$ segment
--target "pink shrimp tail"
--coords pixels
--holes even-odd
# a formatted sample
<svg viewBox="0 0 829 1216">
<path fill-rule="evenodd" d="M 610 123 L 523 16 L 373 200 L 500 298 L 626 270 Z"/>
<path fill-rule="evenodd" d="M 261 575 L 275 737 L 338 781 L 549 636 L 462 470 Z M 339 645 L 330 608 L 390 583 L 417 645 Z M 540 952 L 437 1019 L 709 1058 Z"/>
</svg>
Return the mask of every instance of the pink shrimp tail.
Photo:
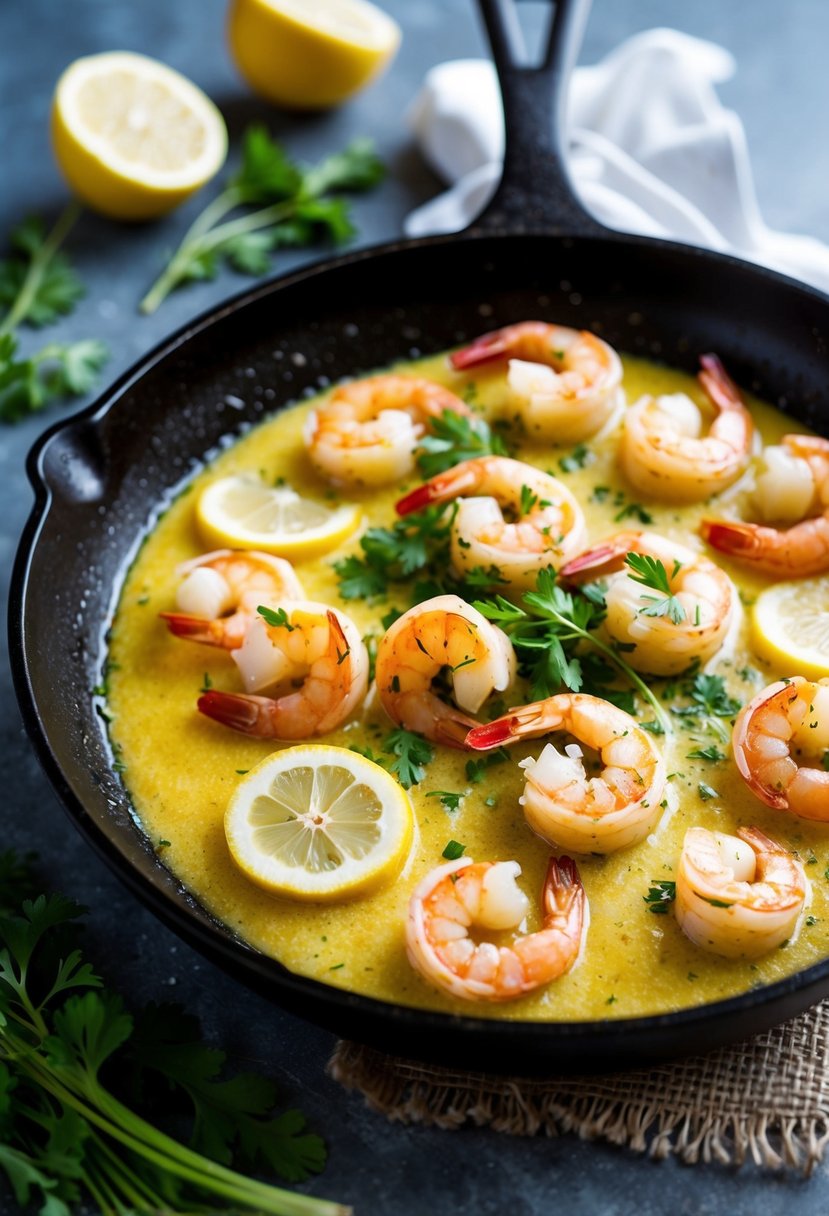
<svg viewBox="0 0 829 1216">
<path fill-rule="evenodd" d="M 640 532 L 621 532 L 607 541 L 593 548 L 587 550 L 561 567 L 559 571 L 559 577 L 562 582 L 578 583 L 598 577 L 601 572 L 621 567 L 624 558 L 628 553 L 637 551 L 637 547 L 642 535 Z"/>
<path fill-rule="evenodd" d="M 434 737 L 436 742 L 459 749 L 466 749 L 470 747 L 469 741 L 470 725 L 474 720 L 461 715 L 442 718 L 435 724 Z"/>
<path fill-rule="evenodd" d="M 713 405 L 720 410 L 727 410 L 743 407 L 743 401 L 739 390 L 726 371 L 719 357 L 711 352 L 700 357 L 701 370 L 698 374 L 698 379 L 700 384 Z"/>
<path fill-rule="evenodd" d="M 450 357 L 450 363 L 455 370 L 461 370 L 500 358 L 507 353 L 508 347 L 505 331 L 497 330 L 479 337 L 469 345 L 453 353 Z"/>
<path fill-rule="evenodd" d="M 211 690 L 201 695 L 197 703 L 197 709 L 202 713 L 225 726 L 246 734 L 258 737 L 272 737 L 273 733 L 270 727 L 268 710 L 272 702 L 267 698 L 252 695 L 238 694 Z"/>
<path fill-rule="evenodd" d="M 580 937 L 582 932 L 586 895 L 576 863 L 572 858 L 565 856 L 558 858 L 554 857 L 550 858 L 542 891 L 542 902 L 546 918 L 557 917 L 569 917 L 575 910 L 577 918 L 574 927 L 576 936 Z"/>
<path fill-rule="evenodd" d="M 175 636 L 203 644 L 229 649 L 234 648 L 240 644 L 241 639 L 236 639 L 233 646 L 228 645 L 222 632 L 215 629 L 214 622 L 209 618 L 169 612 L 162 612 L 158 615 L 166 621 L 169 629 Z"/>
<path fill-rule="evenodd" d="M 756 553 L 759 557 L 761 550 L 760 535 L 763 531 L 774 535 L 774 529 L 762 529 L 757 525 L 749 523 L 703 519 L 700 525 L 700 532 L 704 539 L 716 549 L 722 552 L 740 557 L 752 558 Z"/>
<path fill-rule="evenodd" d="M 488 750 L 492 748 L 513 742 L 517 742 L 516 730 L 520 723 L 518 717 L 511 715 L 507 715 L 487 724 L 475 726 L 467 735 L 465 741 L 466 747 L 476 750 Z"/>
</svg>

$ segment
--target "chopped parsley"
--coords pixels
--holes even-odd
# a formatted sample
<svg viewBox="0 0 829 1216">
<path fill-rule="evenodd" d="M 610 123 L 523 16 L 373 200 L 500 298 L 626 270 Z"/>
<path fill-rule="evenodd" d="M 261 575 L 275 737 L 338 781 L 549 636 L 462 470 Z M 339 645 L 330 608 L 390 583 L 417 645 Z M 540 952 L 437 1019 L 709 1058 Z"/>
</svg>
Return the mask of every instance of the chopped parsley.
<svg viewBox="0 0 829 1216">
<path fill-rule="evenodd" d="M 681 624 L 685 619 L 685 610 L 678 598 L 672 592 L 671 579 L 675 577 L 681 567 L 681 563 L 676 562 L 670 577 L 661 560 L 645 555 L 631 552 L 626 555 L 625 562 L 631 572 L 628 577 L 634 582 L 659 593 L 658 595 L 643 595 L 639 597 L 649 605 L 639 610 L 640 615 L 655 617 L 667 616 L 674 624 Z"/>
<path fill-rule="evenodd" d="M 426 798 L 438 798 L 444 809 L 450 812 L 456 812 L 459 808 L 464 795 L 463 793 L 448 791 L 437 790 L 426 793 Z"/>
<path fill-rule="evenodd" d="M 468 417 L 445 409 L 441 416 L 431 422 L 430 432 L 420 440 L 420 452 L 416 461 L 425 478 L 430 478 L 466 460 L 486 455 L 508 455 L 508 450 L 501 436 L 492 430 L 486 421 L 479 417 Z"/>
<path fill-rule="evenodd" d="M 284 627 L 287 631 L 292 632 L 296 627 L 291 624 L 287 611 L 281 607 L 276 610 L 261 605 L 257 607 L 257 611 L 268 626 L 275 627 Z"/>
<path fill-rule="evenodd" d="M 421 781 L 425 775 L 425 766 L 433 760 L 435 752 L 433 745 L 420 735 L 402 728 L 397 728 L 387 736 L 382 745 L 384 751 L 395 757 L 388 765 L 389 770 L 397 777 L 403 787 L 407 789 Z"/>
<path fill-rule="evenodd" d="M 702 759 L 711 762 L 720 762 L 726 758 L 725 753 L 720 750 L 716 745 L 710 745 L 706 747 L 698 747 L 687 753 L 687 758 L 698 759 Z"/>
<path fill-rule="evenodd" d="M 454 840 L 450 840 L 443 850 L 442 855 L 446 860 L 453 861 L 459 859 L 465 851 L 466 847 L 465 845 Z"/>
<path fill-rule="evenodd" d="M 622 506 L 614 517 L 614 522 L 621 522 L 630 518 L 636 518 L 641 524 L 649 525 L 653 523 L 653 517 L 639 502 L 631 502 Z"/>
<path fill-rule="evenodd" d="M 569 455 L 559 459 L 558 464 L 561 471 L 567 473 L 573 472 L 586 467 L 596 459 L 595 455 L 585 444 L 581 443 L 574 447 L 573 451 Z M 594 494 L 600 489 L 607 489 L 604 487 L 597 487 Z M 597 498 L 597 502 L 602 500 Z"/>
<path fill-rule="evenodd" d="M 669 906 L 676 899 L 676 882 L 671 880 L 652 880 L 647 895 L 642 897 L 650 912 L 657 914 L 666 914 Z"/>
<path fill-rule="evenodd" d="M 706 801 L 719 796 L 718 792 L 705 782 L 700 782 L 698 785 L 698 789 L 700 797 L 703 801 Z"/>
<path fill-rule="evenodd" d="M 502 746 L 480 757 L 467 760 L 466 765 L 466 774 L 467 780 L 474 784 L 481 782 L 487 769 L 495 765 L 502 763 L 510 758 L 508 750 Z"/>
</svg>

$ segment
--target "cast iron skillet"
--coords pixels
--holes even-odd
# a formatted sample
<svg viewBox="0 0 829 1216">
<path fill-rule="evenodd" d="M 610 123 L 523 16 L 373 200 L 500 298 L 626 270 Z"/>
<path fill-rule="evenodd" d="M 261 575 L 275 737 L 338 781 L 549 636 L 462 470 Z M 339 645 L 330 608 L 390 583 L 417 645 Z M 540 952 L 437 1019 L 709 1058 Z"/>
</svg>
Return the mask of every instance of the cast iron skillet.
<svg viewBox="0 0 829 1216">
<path fill-rule="evenodd" d="M 227 437 L 331 379 L 368 371 L 409 354 L 436 352 L 498 325 L 538 317 L 597 330 L 614 346 L 695 372 L 698 352 L 716 350 L 739 382 L 791 413 L 794 419 L 825 432 L 829 298 L 794 281 L 725 256 L 657 240 L 625 237 L 606 230 L 584 212 L 570 189 L 557 130 L 548 122 L 552 103 L 558 116 L 586 14 L 585 0 L 559 0 L 543 65 L 532 69 L 518 63 L 516 14 L 511 0 L 480 0 L 501 80 L 509 136 L 502 184 L 486 214 L 464 235 L 401 242 L 353 253 L 255 288 L 202 317 L 144 358 L 90 409 L 47 432 L 30 453 L 29 472 L 37 498 L 16 558 L 10 612 L 12 668 L 25 723 L 50 780 L 76 826 L 136 894 L 169 926 L 220 966 L 285 1007 L 346 1036 L 409 1055 L 502 1070 L 612 1069 L 701 1050 L 756 1032 L 797 1013 L 829 992 L 829 960 L 737 998 L 661 1016 L 567 1024 L 485 1020 L 420 1011 L 345 992 L 290 973 L 211 918 L 162 865 L 132 815 L 89 691 L 100 679 L 104 632 L 123 573 L 158 509 Z"/>
</svg>

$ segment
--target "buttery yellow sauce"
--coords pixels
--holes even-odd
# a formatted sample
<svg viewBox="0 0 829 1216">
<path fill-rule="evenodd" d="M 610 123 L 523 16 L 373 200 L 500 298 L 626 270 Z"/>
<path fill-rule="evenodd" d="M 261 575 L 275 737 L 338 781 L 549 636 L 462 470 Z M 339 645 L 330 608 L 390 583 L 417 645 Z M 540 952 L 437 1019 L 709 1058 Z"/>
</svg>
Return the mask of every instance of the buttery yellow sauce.
<svg viewBox="0 0 829 1216">
<path fill-rule="evenodd" d="M 418 826 L 412 853 L 399 879 L 369 897 L 332 905 L 294 903 L 272 897 L 243 876 L 229 855 L 223 829 L 225 807 L 242 774 L 282 744 L 252 739 L 216 724 L 195 711 L 205 673 L 216 689 L 240 691 L 237 672 L 226 653 L 174 638 L 156 614 L 174 608 L 177 564 L 206 550 L 195 528 L 194 505 L 198 492 L 215 479 L 243 471 L 259 472 L 270 484 L 280 478 L 310 496 L 331 500 L 331 490 L 312 470 L 302 443 L 302 424 L 314 401 L 281 412 L 240 439 L 199 475 L 158 521 L 126 577 L 111 634 L 108 677 L 112 741 L 135 812 L 166 863 L 207 910 L 256 947 L 293 970 L 335 986 L 407 1005 L 499 1018 L 561 1021 L 625 1017 L 666 1012 L 731 996 L 802 969 L 827 954 L 829 834 L 818 826 L 768 809 L 748 791 L 730 758 L 720 763 L 688 758 L 689 751 L 721 742 L 703 729 L 689 730 L 678 717 L 673 737 L 659 739 L 678 796 L 645 843 L 607 857 L 577 858 L 592 915 L 581 962 L 571 973 L 526 998 L 498 1005 L 459 1002 L 440 992 L 411 969 L 405 955 L 404 924 L 408 896 L 423 874 L 443 862 L 442 852 L 452 838 L 466 845 L 465 857 L 483 861 L 517 859 L 523 872 L 520 882 L 536 909 L 550 847 L 528 830 L 518 801 L 524 781 L 516 760 L 540 751 L 542 741 L 513 749 L 512 760 L 487 769 L 483 781 L 472 785 L 464 772 L 470 754 L 439 747 L 423 781 L 411 790 Z M 723 960 L 698 948 L 682 934 L 672 914 L 652 915 L 643 899 L 653 881 L 673 879 L 685 832 L 692 824 L 731 833 L 739 824 L 753 824 L 799 852 L 814 893 L 794 939 L 757 962 Z M 517 458 L 553 471 L 575 493 L 585 510 L 591 543 L 639 522 L 615 518 L 636 496 L 615 466 L 619 430 L 589 443 L 590 463 L 564 473 L 559 462 L 573 451 L 510 438 Z M 405 588 L 392 584 L 387 602 L 341 601 L 332 562 L 359 550 L 359 532 L 335 552 L 295 566 L 308 598 L 341 607 L 365 634 L 382 635 L 381 618 L 391 606 L 409 607 Z M 704 513 L 753 517 L 745 479 L 712 503 L 680 508 L 646 502 L 654 530 L 701 549 L 696 526 Z M 455 374 L 442 356 L 405 365 L 405 369 L 444 383 L 491 417 L 498 416 L 506 396 L 503 369 Z M 745 616 L 733 647 L 706 669 L 724 677 L 729 694 L 743 703 L 767 683 L 783 675 L 752 653 Z M 645 394 L 685 392 L 705 409 L 705 399 L 692 376 L 626 356 L 624 382 L 628 403 Z M 375 696 L 353 722 L 324 738 L 325 743 L 377 747 L 391 727 Z M 356 495 L 364 506 L 364 527 L 392 524 L 396 498 L 421 480 L 414 474 L 405 485 Z M 791 421 L 765 403 L 749 401 L 759 432 L 770 443 L 791 427 Z M 765 583 L 723 559 L 747 605 Z M 465 792 L 459 810 L 449 812 L 429 791 Z M 521 684 L 509 703 L 531 699 Z M 640 704 L 639 720 L 653 718 L 649 707 Z M 701 782 L 716 794 L 701 796 Z"/>
</svg>

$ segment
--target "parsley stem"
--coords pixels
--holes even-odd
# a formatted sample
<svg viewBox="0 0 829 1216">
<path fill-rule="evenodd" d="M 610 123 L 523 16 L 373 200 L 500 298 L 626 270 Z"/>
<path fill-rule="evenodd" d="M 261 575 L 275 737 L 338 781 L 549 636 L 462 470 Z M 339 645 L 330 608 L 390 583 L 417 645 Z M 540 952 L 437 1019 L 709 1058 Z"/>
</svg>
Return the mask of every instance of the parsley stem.
<svg viewBox="0 0 829 1216">
<path fill-rule="evenodd" d="M 62 212 L 49 235 L 31 258 L 24 280 L 10 309 L 0 324 L 0 336 L 10 333 L 17 327 L 26 316 L 36 296 L 45 272 L 49 263 L 81 214 L 82 207 L 79 201 L 73 200 Z"/>
</svg>

